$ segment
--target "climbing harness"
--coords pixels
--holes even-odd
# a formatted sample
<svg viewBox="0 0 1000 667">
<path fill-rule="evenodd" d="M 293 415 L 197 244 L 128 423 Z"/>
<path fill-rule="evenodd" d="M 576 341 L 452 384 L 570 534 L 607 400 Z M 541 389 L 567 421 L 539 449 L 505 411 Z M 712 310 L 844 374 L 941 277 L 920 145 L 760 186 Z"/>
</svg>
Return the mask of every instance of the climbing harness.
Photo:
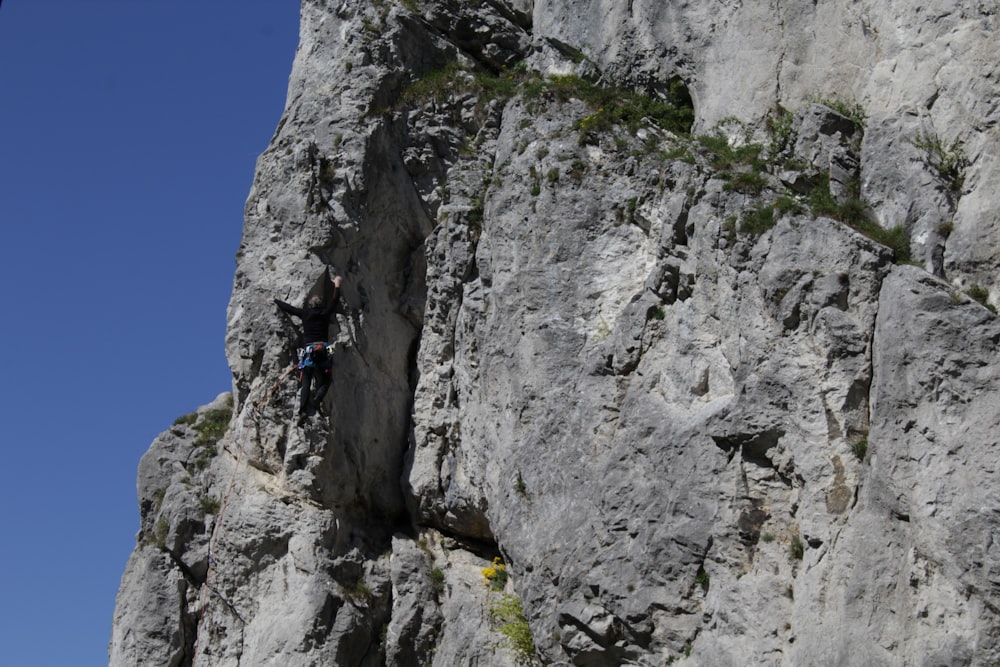
<svg viewBox="0 0 1000 667">
<path fill-rule="evenodd" d="M 192 667 L 196 664 L 198 656 L 198 647 L 202 632 L 202 626 L 208 601 L 207 596 L 208 592 L 215 592 L 241 621 L 245 622 L 230 602 L 215 590 L 211 583 L 213 571 L 215 546 L 222 531 L 225 514 L 245 452 L 248 438 L 245 426 L 246 418 L 256 421 L 269 401 L 285 379 L 298 367 L 292 363 L 260 400 L 247 411 L 246 407 L 252 404 L 247 400 L 236 423 L 240 433 L 238 438 L 234 436 L 234 442 L 238 440 L 239 444 L 233 469 L 226 492 L 218 510 L 209 542 L 206 574 L 200 598 L 200 608 L 191 663 Z"/>
<path fill-rule="evenodd" d="M 318 367 L 323 369 L 327 369 L 331 368 L 333 364 L 332 357 L 332 346 L 325 342 L 315 342 L 309 344 L 304 347 L 299 349 L 298 363 L 297 367 L 301 370 L 307 367 Z"/>
</svg>

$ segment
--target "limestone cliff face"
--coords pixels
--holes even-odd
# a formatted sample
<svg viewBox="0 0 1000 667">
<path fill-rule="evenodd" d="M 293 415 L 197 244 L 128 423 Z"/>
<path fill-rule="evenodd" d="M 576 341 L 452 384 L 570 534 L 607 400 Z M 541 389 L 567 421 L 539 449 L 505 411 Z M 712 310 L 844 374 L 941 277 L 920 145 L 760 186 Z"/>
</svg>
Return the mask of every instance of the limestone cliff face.
<svg viewBox="0 0 1000 667">
<path fill-rule="evenodd" d="M 998 114 L 1000 53 L 995 6 L 982 2 L 809 2 L 616 0 L 339 2 L 303 0 L 301 34 L 284 116 L 259 165 L 246 208 L 226 341 L 235 390 L 177 422 L 152 445 L 139 470 L 141 532 L 121 584 L 110 647 L 111 665 L 514 665 L 991 665 L 1000 661 L 1000 321 L 992 310 L 1000 294 Z M 296 303 L 324 289 L 332 272 L 345 277 L 329 339 L 337 344 L 333 386 L 321 414 L 305 429 L 294 425 L 296 323 L 277 311 L 273 297 Z"/>
</svg>

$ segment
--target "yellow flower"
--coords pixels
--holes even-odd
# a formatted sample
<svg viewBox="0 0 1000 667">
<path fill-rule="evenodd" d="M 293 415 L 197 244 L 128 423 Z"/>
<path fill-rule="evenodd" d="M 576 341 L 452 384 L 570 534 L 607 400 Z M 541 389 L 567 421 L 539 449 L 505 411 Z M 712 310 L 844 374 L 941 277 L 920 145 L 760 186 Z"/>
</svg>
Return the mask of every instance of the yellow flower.
<svg viewBox="0 0 1000 667">
<path fill-rule="evenodd" d="M 492 562 L 493 565 L 480 569 L 484 579 L 483 583 L 495 590 L 502 590 L 507 578 L 506 566 L 500 557 L 495 557 Z"/>
</svg>

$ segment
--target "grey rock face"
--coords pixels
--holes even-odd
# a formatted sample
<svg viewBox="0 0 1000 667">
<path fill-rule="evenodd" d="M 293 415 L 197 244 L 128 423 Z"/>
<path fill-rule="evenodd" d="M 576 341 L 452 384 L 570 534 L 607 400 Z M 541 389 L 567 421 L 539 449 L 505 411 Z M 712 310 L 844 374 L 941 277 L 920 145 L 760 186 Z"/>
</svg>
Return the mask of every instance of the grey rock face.
<svg viewBox="0 0 1000 667">
<path fill-rule="evenodd" d="M 306 1 L 285 114 L 259 165 L 247 204 L 226 338 L 235 391 L 176 424 L 156 440 L 139 467 L 140 535 L 121 584 L 110 648 L 110 664 L 573 665 L 986 665 L 1000 661 L 1000 563 L 996 457 L 1000 439 L 999 321 L 986 305 L 997 301 L 1000 226 L 990 202 L 997 177 L 995 12 L 981 3 L 836 2 L 790 6 L 759 2 L 342 2 Z M 326 294 L 333 273 L 345 278 L 328 339 L 336 346 L 333 386 L 320 412 L 305 429 L 294 426 L 297 323 L 272 304 Z M 685 99 L 694 106 L 691 136 L 662 123 L 654 99 Z M 524 616 L 502 620 L 500 606 L 517 601 Z M 483 579 L 501 558 L 507 580 Z M 616 91 L 594 103 L 593 81 Z M 906 250 L 918 266 L 897 265 Z"/>
</svg>

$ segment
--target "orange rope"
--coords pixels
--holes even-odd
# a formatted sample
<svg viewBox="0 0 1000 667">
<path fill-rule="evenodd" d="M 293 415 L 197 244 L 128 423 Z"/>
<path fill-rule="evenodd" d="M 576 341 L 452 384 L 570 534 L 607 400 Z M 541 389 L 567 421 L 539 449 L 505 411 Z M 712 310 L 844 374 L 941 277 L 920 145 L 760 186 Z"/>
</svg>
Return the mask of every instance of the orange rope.
<svg viewBox="0 0 1000 667">
<path fill-rule="evenodd" d="M 201 630 L 207 606 L 207 593 L 214 590 L 211 586 L 210 581 L 213 570 L 213 556 L 217 540 L 221 534 L 225 512 L 234 487 L 237 474 L 244 456 L 247 442 L 245 426 L 241 432 L 240 445 L 237 453 L 236 460 L 226 493 L 218 511 L 209 543 L 205 581 L 201 592 L 199 618 L 196 628 L 196 633 L 192 663 L 192 667 L 196 664 L 198 656 L 198 649 L 201 636 Z M 246 417 L 256 419 L 284 380 L 298 367 L 293 363 L 274 384 L 263 398 L 254 405 Z"/>
</svg>

